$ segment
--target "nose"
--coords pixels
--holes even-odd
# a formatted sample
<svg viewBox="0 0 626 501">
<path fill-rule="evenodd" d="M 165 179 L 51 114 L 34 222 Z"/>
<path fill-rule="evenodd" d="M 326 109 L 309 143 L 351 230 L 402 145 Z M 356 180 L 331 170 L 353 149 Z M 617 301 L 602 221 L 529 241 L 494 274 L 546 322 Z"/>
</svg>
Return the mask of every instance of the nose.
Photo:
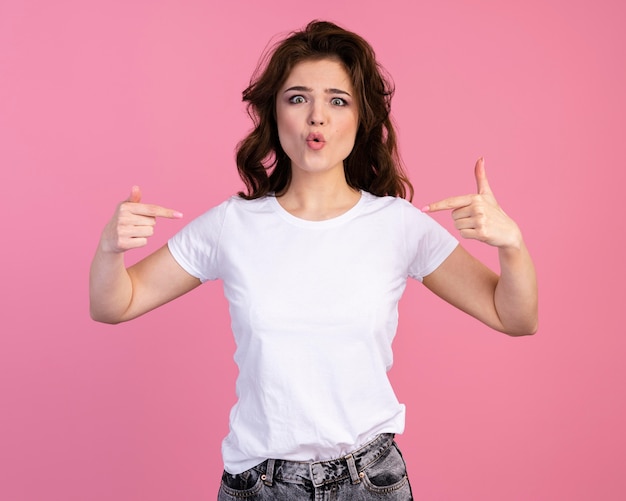
<svg viewBox="0 0 626 501">
<path fill-rule="evenodd" d="M 312 104 L 310 111 L 309 120 L 309 125 L 318 125 L 320 126 L 326 124 L 326 119 L 324 111 L 323 104 L 317 101 Z"/>
</svg>

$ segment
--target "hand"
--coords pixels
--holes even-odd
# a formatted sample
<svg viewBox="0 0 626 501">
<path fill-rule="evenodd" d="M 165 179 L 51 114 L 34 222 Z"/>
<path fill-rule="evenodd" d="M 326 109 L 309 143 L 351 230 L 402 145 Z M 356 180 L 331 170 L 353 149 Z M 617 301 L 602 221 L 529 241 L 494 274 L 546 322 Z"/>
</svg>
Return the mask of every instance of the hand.
<svg viewBox="0 0 626 501">
<path fill-rule="evenodd" d="M 122 253 L 130 249 L 146 246 L 148 237 L 153 235 L 157 217 L 163 217 L 173 219 L 180 219 L 183 215 L 179 212 L 155 205 L 141 203 L 141 192 L 138 186 L 133 186 L 131 193 L 127 200 L 119 204 L 114 215 L 104 229 L 101 239 L 101 247 L 104 252 Z"/>
<path fill-rule="evenodd" d="M 504 212 L 498 204 L 490 188 L 485 172 L 484 159 L 480 157 L 475 166 L 475 175 L 478 193 L 447 198 L 443 200 L 425 206 L 422 210 L 426 212 L 434 212 L 442 210 L 452 210 L 451 214 L 457 228 L 463 238 L 475 239 L 500 248 L 512 247 L 519 248 L 522 244 L 522 236 L 517 224 Z"/>
</svg>

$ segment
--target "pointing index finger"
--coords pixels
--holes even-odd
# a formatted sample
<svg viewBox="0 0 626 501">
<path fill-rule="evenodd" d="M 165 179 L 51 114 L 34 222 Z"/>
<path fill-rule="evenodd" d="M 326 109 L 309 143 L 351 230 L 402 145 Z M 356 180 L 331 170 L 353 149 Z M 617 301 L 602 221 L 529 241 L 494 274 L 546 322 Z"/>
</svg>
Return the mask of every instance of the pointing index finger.
<svg viewBox="0 0 626 501">
<path fill-rule="evenodd" d="M 435 212 L 443 210 L 452 210 L 467 206 L 471 204 L 472 200 L 471 195 L 464 195 L 458 196 L 451 197 L 429 204 L 420 209 L 424 212 Z"/>
<path fill-rule="evenodd" d="M 146 210 L 146 214 L 155 217 L 159 217 L 171 219 L 180 219 L 184 216 L 181 212 L 171 209 L 163 207 L 156 205 L 152 205 L 148 204 L 150 205 L 145 205 Z"/>
<path fill-rule="evenodd" d="M 182 213 L 178 211 L 160 206 L 152 204 L 134 203 L 131 207 L 127 207 L 129 211 L 135 214 L 143 216 L 155 217 L 159 217 L 171 219 L 179 219 L 183 217 Z"/>
<path fill-rule="evenodd" d="M 179 219 L 183 217 L 182 213 L 178 211 L 153 204 L 149 204 L 141 203 L 142 193 L 140 187 L 135 184 L 131 189 L 131 194 L 124 202 L 131 204 L 132 208 L 131 212 L 140 215 L 154 217 L 162 217 L 172 219 Z"/>
</svg>

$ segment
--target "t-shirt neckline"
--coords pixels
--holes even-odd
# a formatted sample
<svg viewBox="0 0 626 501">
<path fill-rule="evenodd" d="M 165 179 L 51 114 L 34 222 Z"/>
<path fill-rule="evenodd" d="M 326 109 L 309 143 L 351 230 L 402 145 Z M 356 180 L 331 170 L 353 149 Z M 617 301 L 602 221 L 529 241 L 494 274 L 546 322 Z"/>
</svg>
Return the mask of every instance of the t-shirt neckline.
<svg viewBox="0 0 626 501">
<path fill-rule="evenodd" d="M 339 215 L 328 219 L 320 220 L 311 220 L 303 219 L 293 215 L 284 208 L 282 206 L 274 195 L 269 195 L 270 202 L 278 215 L 288 222 L 297 226 L 313 228 L 322 228 L 336 226 L 344 223 L 354 218 L 360 211 L 366 200 L 367 193 L 360 189 L 360 197 L 356 203 L 346 211 Z"/>
</svg>

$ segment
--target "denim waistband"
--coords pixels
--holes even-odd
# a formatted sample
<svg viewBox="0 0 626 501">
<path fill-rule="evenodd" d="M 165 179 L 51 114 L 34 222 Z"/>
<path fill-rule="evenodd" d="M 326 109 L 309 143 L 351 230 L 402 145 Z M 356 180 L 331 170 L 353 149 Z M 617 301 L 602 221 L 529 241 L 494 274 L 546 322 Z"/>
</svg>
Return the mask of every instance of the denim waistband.
<svg viewBox="0 0 626 501">
<path fill-rule="evenodd" d="M 277 479 L 288 482 L 301 482 L 308 479 L 316 487 L 350 478 L 353 483 L 359 483 L 362 477 L 361 471 L 375 461 L 393 444 L 394 434 L 386 433 L 378 436 L 358 449 L 342 457 L 325 461 L 305 462 L 269 459 L 255 467 L 262 475 L 262 479 L 265 484 L 271 486 L 274 480 Z"/>
</svg>

